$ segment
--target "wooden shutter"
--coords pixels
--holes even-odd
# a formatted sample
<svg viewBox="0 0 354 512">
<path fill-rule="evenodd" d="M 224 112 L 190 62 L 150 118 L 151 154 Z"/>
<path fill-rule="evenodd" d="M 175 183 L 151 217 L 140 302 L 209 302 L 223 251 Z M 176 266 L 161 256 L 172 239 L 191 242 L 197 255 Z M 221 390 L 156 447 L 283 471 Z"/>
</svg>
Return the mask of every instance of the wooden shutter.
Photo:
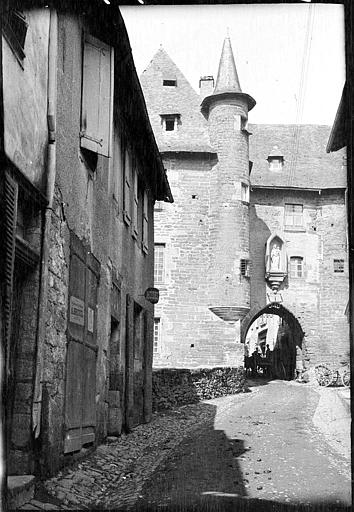
<svg viewBox="0 0 354 512">
<path fill-rule="evenodd" d="M 12 301 L 13 289 L 13 280 L 15 253 L 15 243 L 17 211 L 17 203 L 18 189 L 17 184 L 6 172 L 5 177 L 5 214 L 6 218 L 5 225 L 5 274 L 6 286 L 5 309 L 5 321 L 6 343 L 6 368 L 9 369 L 9 360 L 11 332 Z"/>
<path fill-rule="evenodd" d="M 92 37 L 87 36 L 84 44 L 83 67 L 82 103 L 81 124 L 81 147 L 85 148 L 105 156 L 109 156 L 110 145 L 111 121 L 111 113 L 112 109 L 111 100 L 111 85 L 113 69 L 112 55 L 112 49 L 102 42 Z"/>
<path fill-rule="evenodd" d="M 143 238 L 142 245 L 143 251 L 147 253 L 148 251 L 148 198 L 148 194 L 146 190 L 144 190 L 143 209 Z"/>
<path fill-rule="evenodd" d="M 136 168 L 134 168 L 133 171 L 134 188 L 133 205 L 133 230 L 132 234 L 136 239 L 138 235 L 138 174 Z"/>
<path fill-rule="evenodd" d="M 131 218 L 131 159 L 130 154 L 128 150 L 126 150 L 124 160 L 124 196 L 123 201 L 124 205 L 124 209 L 123 213 L 125 222 L 130 224 Z"/>
</svg>

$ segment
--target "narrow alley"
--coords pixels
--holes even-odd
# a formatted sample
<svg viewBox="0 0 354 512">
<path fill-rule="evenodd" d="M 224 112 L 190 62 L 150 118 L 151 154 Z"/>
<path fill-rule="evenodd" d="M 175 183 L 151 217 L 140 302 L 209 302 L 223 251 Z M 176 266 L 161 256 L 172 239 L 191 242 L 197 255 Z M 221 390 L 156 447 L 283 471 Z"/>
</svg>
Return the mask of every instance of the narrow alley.
<svg viewBox="0 0 354 512">
<path fill-rule="evenodd" d="M 236 510 L 275 510 L 332 510 L 349 510 L 351 499 L 349 412 L 336 398 L 338 389 L 325 389 L 293 382 L 255 380 L 249 382 L 249 392 L 218 398 L 156 414 L 150 424 L 138 426 L 123 439 L 112 438 L 89 458 L 65 470 L 46 482 L 33 501 L 22 509 L 41 510 L 57 509 L 172 510 Z M 334 417 L 329 417 L 329 409 Z"/>
</svg>

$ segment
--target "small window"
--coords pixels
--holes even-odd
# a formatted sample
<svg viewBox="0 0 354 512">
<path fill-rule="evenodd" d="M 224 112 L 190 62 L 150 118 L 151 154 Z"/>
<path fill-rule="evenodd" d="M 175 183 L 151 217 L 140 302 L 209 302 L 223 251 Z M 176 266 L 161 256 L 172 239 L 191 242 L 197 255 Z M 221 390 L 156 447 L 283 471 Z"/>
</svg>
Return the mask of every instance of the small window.
<svg viewBox="0 0 354 512">
<path fill-rule="evenodd" d="M 154 211 L 157 212 L 163 211 L 163 201 L 155 201 L 154 206 Z"/>
<path fill-rule="evenodd" d="M 344 273 L 344 259 L 335 259 L 333 260 L 334 268 L 334 272 L 337 273 Z"/>
<path fill-rule="evenodd" d="M 16 10 L 11 10 L 4 16 L 3 27 L 3 33 L 6 40 L 17 58 L 21 62 L 25 57 L 25 51 L 24 53 L 26 35 L 27 33 L 28 25 L 25 20 L 25 16 L 20 12 Z"/>
<path fill-rule="evenodd" d="M 161 319 L 155 316 L 154 321 L 154 330 L 153 349 L 153 353 L 156 354 L 160 353 L 161 347 Z"/>
<path fill-rule="evenodd" d="M 274 158 L 269 161 L 269 169 L 272 171 L 278 171 L 282 170 L 283 164 L 283 163 L 282 159 L 278 158 Z"/>
<path fill-rule="evenodd" d="M 161 122 L 163 130 L 168 131 L 175 131 L 178 129 L 178 125 L 181 124 L 180 119 L 180 115 L 178 114 L 175 114 L 171 115 L 161 115 Z"/>
<path fill-rule="evenodd" d="M 241 201 L 248 203 L 249 203 L 249 185 L 244 183 L 241 183 Z"/>
<path fill-rule="evenodd" d="M 302 278 L 303 276 L 303 258 L 301 257 L 291 257 L 290 260 L 290 277 L 293 278 Z"/>
<path fill-rule="evenodd" d="M 165 272 L 165 244 L 155 244 L 154 249 L 154 284 L 161 284 L 164 282 Z"/>
<path fill-rule="evenodd" d="M 289 228 L 298 228 L 303 226 L 303 205 L 301 204 L 285 204 L 285 226 Z"/>
<path fill-rule="evenodd" d="M 241 259 L 240 262 L 240 267 L 241 275 L 245 277 L 250 277 L 250 260 L 246 259 Z"/>
<path fill-rule="evenodd" d="M 163 80 L 163 86 L 174 87 L 178 86 L 177 85 L 177 81 L 174 79 L 166 79 L 168 80 Z"/>
</svg>

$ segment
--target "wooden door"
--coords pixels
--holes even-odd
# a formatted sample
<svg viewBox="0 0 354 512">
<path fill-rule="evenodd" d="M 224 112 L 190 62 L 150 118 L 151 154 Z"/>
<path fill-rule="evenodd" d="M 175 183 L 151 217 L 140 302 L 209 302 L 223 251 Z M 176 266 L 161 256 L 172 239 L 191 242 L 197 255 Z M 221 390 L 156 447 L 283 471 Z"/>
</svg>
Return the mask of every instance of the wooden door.
<svg viewBox="0 0 354 512">
<path fill-rule="evenodd" d="M 94 442 L 95 438 L 96 412 L 95 400 L 96 386 L 97 332 L 97 293 L 100 264 L 87 250 L 76 236 L 71 235 L 71 250 L 69 284 L 68 340 L 66 372 L 65 423 L 66 432 L 64 446 L 64 453 L 80 450 L 83 445 Z"/>
</svg>

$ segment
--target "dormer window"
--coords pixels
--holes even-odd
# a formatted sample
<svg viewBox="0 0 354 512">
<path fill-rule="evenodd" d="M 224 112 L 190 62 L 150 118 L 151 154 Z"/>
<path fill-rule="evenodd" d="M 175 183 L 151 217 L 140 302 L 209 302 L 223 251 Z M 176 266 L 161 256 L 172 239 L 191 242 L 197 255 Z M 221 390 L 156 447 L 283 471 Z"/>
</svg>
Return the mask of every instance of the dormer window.
<svg viewBox="0 0 354 512">
<path fill-rule="evenodd" d="M 161 115 L 161 121 L 162 127 L 164 131 L 176 131 L 180 122 L 180 114 L 170 114 L 166 115 Z"/>
<path fill-rule="evenodd" d="M 164 79 L 163 82 L 163 86 L 170 87 L 176 87 L 177 85 L 177 80 L 175 79 Z"/>
<path fill-rule="evenodd" d="M 272 171 L 281 171 L 283 167 L 284 161 L 284 157 L 278 146 L 274 146 L 269 155 L 267 159 L 269 163 L 269 170 Z"/>
</svg>

